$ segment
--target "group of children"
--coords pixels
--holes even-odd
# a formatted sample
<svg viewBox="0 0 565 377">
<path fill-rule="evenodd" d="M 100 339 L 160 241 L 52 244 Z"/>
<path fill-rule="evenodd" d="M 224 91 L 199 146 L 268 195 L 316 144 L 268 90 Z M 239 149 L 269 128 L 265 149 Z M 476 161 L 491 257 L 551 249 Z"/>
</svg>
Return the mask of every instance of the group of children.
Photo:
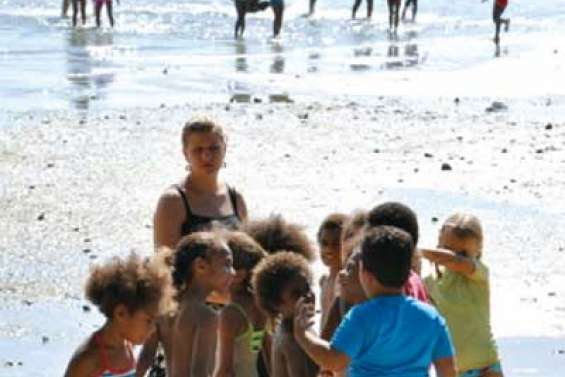
<svg viewBox="0 0 565 377">
<path fill-rule="evenodd" d="M 153 257 L 144 259 L 134 255 L 124 259 L 114 259 L 93 269 L 86 286 L 86 296 L 106 316 L 106 323 L 86 340 L 70 360 L 65 376 L 172 376 L 225 377 L 408 376 L 425 376 L 433 364 L 438 377 L 503 377 L 490 325 L 488 270 L 482 260 L 483 234 L 479 220 L 474 215 L 457 213 L 447 218 L 440 230 L 437 248 L 418 248 L 419 229 L 416 214 L 403 203 L 387 202 L 368 211 L 359 211 L 350 215 L 332 214 L 323 221 L 317 233 L 320 258 L 329 271 L 320 279 L 321 309 L 318 332 L 313 325 L 318 319 L 311 263 L 316 253 L 303 229 L 279 216 L 246 222 L 237 232 L 218 228 L 192 233 L 182 238 L 174 250 L 158 250 Z M 422 259 L 435 263 L 435 274 L 422 280 L 420 276 Z M 207 302 L 212 292 L 227 299 L 218 310 Z M 142 344 L 143 348 L 136 363 L 131 346 Z M 157 365 L 160 358 L 164 366 Z"/>
<path fill-rule="evenodd" d="M 273 35 L 275 38 L 279 36 L 281 31 L 284 12 L 284 0 L 234 0 L 237 15 L 234 35 L 236 39 L 241 38 L 245 30 L 245 18 L 247 13 L 254 13 L 263 11 L 270 7 L 272 8 L 274 17 L 273 26 Z M 494 41 L 498 46 L 500 39 L 500 28 L 503 23 L 505 27 L 506 32 L 509 28 L 510 20 L 506 18 L 501 17 L 508 4 L 508 0 L 494 0 L 493 11 L 493 21 L 495 25 L 495 34 Z M 76 28 L 78 15 L 80 11 L 82 25 L 86 24 L 86 0 L 63 0 L 62 11 L 62 16 L 67 18 L 68 8 L 72 4 L 72 25 Z M 101 14 L 102 8 L 105 4 L 110 27 L 114 27 L 113 6 L 113 0 L 94 0 L 94 4 L 96 23 L 97 27 L 101 27 Z M 389 30 L 394 34 L 398 29 L 401 0 L 387 0 L 388 12 Z M 418 8 L 417 4 L 417 0 L 405 0 L 401 18 L 405 21 L 408 8 L 411 7 L 411 22 L 415 21 Z M 371 19 L 373 10 L 373 0 L 366 0 L 367 4 L 367 18 Z M 362 0 L 355 0 L 352 9 L 352 18 L 355 19 L 357 11 L 361 4 Z M 309 0 L 309 11 L 308 16 L 314 15 L 316 0 Z M 485 2 L 488 0 L 481 0 Z"/>
</svg>

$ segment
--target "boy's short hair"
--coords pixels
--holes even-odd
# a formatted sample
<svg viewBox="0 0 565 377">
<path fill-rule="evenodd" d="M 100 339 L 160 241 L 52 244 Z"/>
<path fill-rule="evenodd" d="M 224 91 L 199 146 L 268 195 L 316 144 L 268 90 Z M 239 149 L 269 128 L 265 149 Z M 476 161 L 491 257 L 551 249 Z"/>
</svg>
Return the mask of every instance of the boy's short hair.
<svg viewBox="0 0 565 377">
<path fill-rule="evenodd" d="M 307 260 L 302 256 L 296 253 L 292 252 L 281 251 L 267 257 L 262 260 L 256 267 L 253 272 L 252 285 L 258 305 L 264 312 L 273 317 L 279 314 L 278 308 L 281 303 L 282 294 L 288 283 L 301 278 L 310 287 L 312 284 L 312 274 Z M 304 294 L 309 292 L 303 292 Z"/>
<path fill-rule="evenodd" d="M 250 221 L 244 225 L 242 230 L 248 234 L 256 241 L 260 244 L 267 253 L 272 254 L 282 251 L 290 251 L 301 255 L 311 262 L 314 258 L 314 250 L 302 226 L 288 222 L 280 215 L 272 215 L 266 219 Z"/>
<path fill-rule="evenodd" d="M 164 263 L 157 258 L 147 259 L 132 253 L 126 258 L 115 257 L 103 264 L 93 267 L 85 287 L 85 295 L 90 302 L 99 308 L 100 312 L 110 320 L 113 316 L 115 308 L 119 305 L 124 305 L 131 315 L 139 310 L 161 305 L 165 303 L 165 299 L 170 291 L 170 272 Z"/>
<path fill-rule="evenodd" d="M 338 240 L 341 240 L 341 234 L 343 230 L 344 226 L 348 219 L 347 215 L 340 213 L 332 213 L 325 218 L 322 222 L 318 230 L 317 235 L 318 242 L 320 242 L 323 231 L 331 232 L 335 234 Z"/>
<path fill-rule="evenodd" d="M 233 266 L 235 270 L 242 270 L 251 271 L 267 254 L 265 250 L 249 235 L 243 232 L 236 231 L 234 232 L 228 232 L 226 235 L 227 242 L 233 256 Z"/>
<path fill-rule="evenodd" d="M 414 249 L 414 243 L 410 234 L 399 228 L 391 226 L 380 226 L 367 229 L 361 245 L 361 258 L 363 265 L 363 269 L 372 274 L 384 287 L 395 288 L 401 288 L 408 279 L 411 267 L 411 262 Z"/>
<path fill-rule="evenodd" d="M 386 202 L 379 205 L 370 210 L 367 217 L 367 222 L 370 227 L 385 225 L 392 226 L 402 229 L 410 234 L 413 239 L 414 245 L 418 244 L 419 234 L 419 228 L 416 214 L 411 208 L 399 202 Z"/>
</svg>

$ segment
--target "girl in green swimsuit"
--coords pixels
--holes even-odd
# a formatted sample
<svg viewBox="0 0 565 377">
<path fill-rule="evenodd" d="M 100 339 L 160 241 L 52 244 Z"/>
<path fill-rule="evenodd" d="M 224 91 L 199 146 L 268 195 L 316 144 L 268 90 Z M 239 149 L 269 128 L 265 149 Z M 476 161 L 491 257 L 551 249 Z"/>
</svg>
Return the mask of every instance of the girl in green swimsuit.
<svg viewBox="0 0 565 377">
<path fill-rule="evenodd" d="M 265 365 L 269 365 L 269 357 L 268 352 L 269 338 L 265 330 L 266 320 L 265 316 L 256 305 L 251 288 L 251 277 L 253 268 L 267 255 L 264 249 L 248 235 L 242 232 L 230 232 L 227 236 L 228 245 L 232 252 L 233 258 L 233 263 L 236 274 L 230 287 L 231 303 L 225 306 L 220 313 L 218 333 L 219 337 L 218 350 L 218 361 L 213 377 L 260 377 L 257 367 L 259 357 L 264 357 Z"/>
</svg>

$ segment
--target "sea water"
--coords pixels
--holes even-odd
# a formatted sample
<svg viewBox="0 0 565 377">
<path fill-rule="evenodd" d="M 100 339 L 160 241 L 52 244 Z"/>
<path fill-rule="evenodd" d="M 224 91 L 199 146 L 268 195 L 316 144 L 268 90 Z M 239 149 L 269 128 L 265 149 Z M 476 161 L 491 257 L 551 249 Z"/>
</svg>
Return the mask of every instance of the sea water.
<svg viewBox="0 0 565 377">
<path fill-rule="evenodd" d="M 400 23 L 397 37 L 391 38 L 388 29 L 386 1 L 375 1 L 373 19 L 365 20 L 365 3 L 360 6 L 356 20 L 351 20 L 351 0 L 318 1 L 315 17 L 304 17 L 308 7 L 308 0 L 287 0 L 282 35 L 272 40 L 272 10 L 248 15 L 245 34 L 242 40 L 234 40 L 235 9 L 232 0 L 201 0 L 181 1 L 159 0 L 123 0 L 119 5 L 114 3 L 116 26 L 111 30 L 103 8 L 101 29 L 95 29 L 92 1 L 87 3 L 87 25 L 72 29 L 69 19 L 61 19 L 61 2 L 56 0 L 0 0 L 0 110 L 69 109 L 82 110 L 229 100 L 247 101 L 255 97 L 276 101 L 285 101 L 306 98 L 320 100 L 329 95 L 426 95 L 531 96 L 563 94 L 565 86 L 565 0 L 511 1 L 504 15 L 511 18 L 510 32 L 502 33 L 500 49 L 493 44 L 492 2 L 435 0 L 420 1 L 416 23 Z"/>
</svg>

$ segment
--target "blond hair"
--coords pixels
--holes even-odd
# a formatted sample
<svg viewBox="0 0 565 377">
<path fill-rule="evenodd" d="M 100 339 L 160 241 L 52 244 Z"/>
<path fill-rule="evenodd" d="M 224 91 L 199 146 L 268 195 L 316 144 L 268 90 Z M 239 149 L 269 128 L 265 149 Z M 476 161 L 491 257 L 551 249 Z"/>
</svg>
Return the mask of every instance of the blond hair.
<svg viewBox="0 0 565 377">
<path fill-rule="evenodd" d="M 194 133 L 211 133 L 217 135 L 222 141 L 224 145 L 227 144 L 227 138 L 221 125 L 216 121 L 211 118 L 204 116 L 199 116 L 192 119 L 186 122 L 182 130 L 181 139 L 183 147 L 184 148 L 188 145 L 189 141 L 190 135 Z"/>
<path fill-rule="evenodd" d="M 483 239 L 483 232 L 480 220 L 475 216 L 471 214 L 458 212 L 448 217 L 442 226 L 441 231 L 442 233 L 446 231 L 452 232 L 456 237 L 464 239 L 471 238 L 477 241 L 479 249 L 479 253 L 482 253 Z"/>
</svg>

